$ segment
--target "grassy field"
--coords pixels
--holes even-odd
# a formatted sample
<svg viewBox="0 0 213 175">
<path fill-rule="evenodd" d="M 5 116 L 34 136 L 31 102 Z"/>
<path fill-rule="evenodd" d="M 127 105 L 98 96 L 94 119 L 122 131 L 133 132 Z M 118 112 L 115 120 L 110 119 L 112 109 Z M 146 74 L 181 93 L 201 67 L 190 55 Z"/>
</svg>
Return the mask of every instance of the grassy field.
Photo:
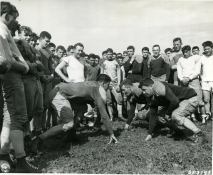
<svg viewBox="0 0 213 175">
<path fill-rule="evenodd" d="M 167 138 L 166 136 L 168 129 L 166 128 L 156 130 L 154 138 L 148 142 L 144 142 L 147 134 L 147 124 L 142 121 L 136 121 L 133 123 L 134 129 L 126 131 L 122 130 L 124 123 L 115 121 L 113 124 L 114 131 L 119 143 L 115 144 L 107 145 L 109 138 L 106 130 L 95 132 L 88 130 L 77 133 L 79 140 L 70 144 L 62 145 L 62 141 L 59 139 L 50 139 L 44 142 L 43 149 L 46 150 L 41 158 L 40 165 L 43 169 L 43 173 L 84 173 L 115 174 L 119 173 L 126 174 L 143 174 L 147 173 L 156 174 L 189 174 L 193 171 L 204 171 L 208 171 L 207 174 L 211 174 L 212 166 L 212 123 L 210 122 L 204 126 L 198 125 L 207 136 L 208 142 L 199 147 L 190 146 L 192 135 L 189 131 L 184 130 L 187 136 L 187 138 L 177 141 L 172 138 Z"/>
</svg>

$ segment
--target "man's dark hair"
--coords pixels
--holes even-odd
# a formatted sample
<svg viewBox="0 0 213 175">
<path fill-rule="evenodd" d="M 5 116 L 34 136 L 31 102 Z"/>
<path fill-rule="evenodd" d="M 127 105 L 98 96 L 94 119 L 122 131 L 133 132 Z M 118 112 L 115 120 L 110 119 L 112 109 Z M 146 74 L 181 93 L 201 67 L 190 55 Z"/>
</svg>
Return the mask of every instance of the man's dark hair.
<svg viewBox="0 0 213 175">
<path fill-rule="evenodd" d="M 199 47 L 198 46 L 194 46 L 192 49 L 192 50 L 197 49 L 199 50 Z"/>
<path fill-rule="evenodd" d="M 45 37 L 49 39 L 51 39 L 51 37 L 50 33 L 49 33 L 46 31 L 42 31 L 40 34 L 40 38 L 45 38 Z"/>
<path fill-rule="evenodd" d="M 122 53 L 117 53 L 116 57 L 117 55 L 117 57 L 120 56 L 122 57 Z"/>
<path fill-rule="evenodd" d="M 11 35 L 14 36 L 15 36 L 15 32 L 18 31 L 19 34 L 20 32 L 20 27 L 21 25 L 17 22 L 19 21 L 14 21 L 14 22 L 10 30 L 11 31 Z"/>
<path fill-rule="evenodd" d="M 191 51 L 191 47 L 188 45 L 184 46 L 182 49 L 182 53 L 185 53 L 187 51 Z"/>
<path fill-rule="evenodd" d="M 29 34 L 33 33 L 32 32 L 32 29 L 30 27 L 26 26 L 21 26 L 19 32 L 20 33 L 22 33 L 20 32 L 24 30 L 30 33 Z"/>
<path fill-rule="evenodd" d="M 128 51 L 123 51 L 123 56 L 125 53 L 128 54 Z"/>
<path fill-rule="evenodd" d="M 113 55 L 117 55 L 114 51 L 113 54 Z"/>
<path fill-rule="evenodd" d="M 150 86 L 155 83 L 154 82 L 151 78 L 146 77 L 148 78 L 146 78 L 141 80 L 138 87 L 141 88 L 143 87 L 141 86 Z"/>
<path fill-rule="evenodd" d="M 98 74 L 97 80 L 98 82 L 102 82 L 107 83 L 111 81 L 111 79 L 108 75 L 104 74 L 100 74 L 99 76 Z"/>
<path fill-rule="evenodd" d="M 157 47 L 159 47 L 160 50 L 160 47 L 157 43 L 155 46 L 154 44 L 152 48 Z"/>
<path fill-rule="evenodd" d="M 100 56 L 98 55 L 96 55 L 94 56 L 100 60 Z"/>
<path fill-rule="evenodd" d="M 165 54 L 168 52 L 172 52 L 172 49 L 170 48 L 166 48 L 164 52 L 165 52 Z"/>
<path fill-rule="evenodd" d="M 81 43 L 77 43 L 74 45 L 74 49 L 78 48 L 76 47 L 79 46 L 84 48 L 84 45 Z"/>
<path fill-rule="evenodd" d="M 144 50 L 149 52 L 149 48 L 147 47 L 143 47 L 142 49 L 142 53 Z"/>
<path fill-rule="evenodd" d="M 126 79 L 120 83 L 120 87 L 125 86 L 133 86 L 132 80 L 131 82 L 129 79 Z"/>
<path fill-rule="evenodd" d="M 56 52 L 60 49 L 64 51 L 65 52 L 66 51 L 64 47 L 64 46 L 59 45 L 58 47 L 57 45 Z"/>
<path fill-rule="evenodd" d="M 68 53 L 71 49 L 74 49 L 74 46 L 73 45 L 69 45 L 67 49 Z"/>
<path fill-rule="evenodd" d="M 55 49 L 56 45 L 53 43 L 49 43 L 47 47 L 47 48 L 54 47 Z"/>
<path fill-rule="evenodd" d="M 0 7 L 1 5 L 1 16 L 6 13 L 10 15 L 13 15 L 15 12 L 17 18 L 19 15 L 18 11 L 15 6 L 10 3 L 11 2 L 6 2 L 2 1 Z"/>
<path fill-rule="evenodd" d="M 134 52 L 135 50 L 134 46 L 131 46 L 131 45 L 127 47 L 127 50 L 132 49 L 133 49 Z"/>
<path fill-rule="evenodd" d="M 37 42 L 37 41 L 39 38 L 36 33 L 32 32 L 30 35 L 30 40 Z"/>
<path fill-rule="evenodd" d="M 207 41 L 203 43 L 202 46 L 204 47 L 208 47 L 208 46 L 212 48 L 213 47 L 213 43 L 211 41 Z"/>
<path fill-rule="evenodd" d="M 182 43 L 182 39 L 179 37 L 173 39 L 173 43 L 177 41 L 181 41 L 179 42 Z"/>
<path fill-rule="evenodd" d="M 102 56 L 108 52 L 104 51 L 102 52 Z"/>
<path fill-rule="evenodd" d="M 110 48 L 109 47 L 106 51 L 106 53 L 111 52 L 109 53 L 113 53 L 113 50 Z"/>
<path fill-rule="evenodd" d="M 96 57 L 96 55 L 92 53 L 88 55 L 89 59 L 91 58 L 95 59 Z"/>
</svg>

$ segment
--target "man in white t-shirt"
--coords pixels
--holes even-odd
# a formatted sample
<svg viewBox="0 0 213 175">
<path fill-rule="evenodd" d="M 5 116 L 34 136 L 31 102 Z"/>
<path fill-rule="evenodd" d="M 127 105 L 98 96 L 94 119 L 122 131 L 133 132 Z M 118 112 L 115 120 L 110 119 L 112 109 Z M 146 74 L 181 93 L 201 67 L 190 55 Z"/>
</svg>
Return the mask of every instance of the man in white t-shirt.
<svg viewBox="0 0 213 175">
<path fill-rule="evenodd" d="M 83 58 L 80 56 L 83 51 L 84 47 L 82 43 L 78 43 L 74 45 L 74 51 L 73 55 L 70 55 L 67 57 L 62 58 L 62 60 L 60 64 L 56 67 L 55 71 L 65 82 L 70 83 L 84 82 L 85 80 L 85 63 L 86 65 L 84 58 Z M 87 111 L 87 104 L 83 102 L 83 104 L 82 105 L 86 107 L 84 108 L 80 107 L 78 111 L 75 111 L 75 115 L 81 116 L 81 120 Z M 76 130 L 74 129 L 69 131 L 67 138 L 68 137 L 69 138 L 75 139 L 76 135 Z M 62 71 L 65 67 L 66 68 L 68 76 L 64 75 Z"/>
<path fill-rule="evenodd" d="M 117 92 L 118 89 L 119 91 L 120 78 L 121 80 L 120 73 L 120 67 L 117 61 L 112 58 L 113 51 L 110 47 L 106 50 L 107 54 L 107 60 L 105 60 L 101 66 L 101 73 L 106 74 L 111 77 L 111 94 L 109 90 L 107 92 L 107 106 L 109 113 L 111 122 L 112 120 L 113 122 L 113 113 L 115 113 L 116 109 L 117 108 L 113 105 L 114 103 L 114 98 L 116 101 L 118 114 L 118 118 L 123 121 L 125 121 L 122 114 L 122 102 L 123 104 L 122 96 L 120 92 Z"/>
<path fill-rule="evenodd" d="M 83 44 L 79 43 L 78 43 L 74 45 L 74 54 L 67 57 L 64 57 L 61 62 L 56 68 L 55 71 L 65 82 L 70 83 L 82 82 L 85 81 L 85 74 L 84 68 L 85 70 L 85 64 L 86 64 L 84 59 L 80 57 L 80 55 L 83 51 L 84 47 Z M 65 66 L 67 68 L 67 72 L 68 76 L 67 78 L 63 73 L 62 70 Z"/>
<path fill-rule="evenodd" d="M 200 59 L 200 56 L 198 55 L 191 55 L 191 47 L 188 45 L 187 45 L 182 48 L 182 52 L 184 56 L 179 58 L 178 62 L 177 63 L 177 71 L 178 77 L 180 81 L 180 86 L 185 87 L 189 87 L 194 89 L 198 96 L 198 104 L 201 114 L 202 118 L 202 122 L 205 123 L 205 112 L 203 99 L 201 87 L 199 79 L 200 71 L 200 67 L 198 63 Z M 193 121 L 196 121 L 194 114 L 192 117 Z"/>
<path fill-rule="evenodd" d="M 203 94 L 203 98 L 205 105 L 205 110 L 207 118 L 207 119 L 209 118 L 212 120 L 213 106 L 213 99 L 212 95 L 213 91 L 213 44 L 211 41 L 207 41 L 202 44 L 204 51 L 204 55 L 202 56 L 201 57 L 199 62 L 201 71 L 201 82 Z M 209 99 L 212 98 L 211 100 Z M 210 110 L 211 108 L 211 112 Z"/>
</svg>

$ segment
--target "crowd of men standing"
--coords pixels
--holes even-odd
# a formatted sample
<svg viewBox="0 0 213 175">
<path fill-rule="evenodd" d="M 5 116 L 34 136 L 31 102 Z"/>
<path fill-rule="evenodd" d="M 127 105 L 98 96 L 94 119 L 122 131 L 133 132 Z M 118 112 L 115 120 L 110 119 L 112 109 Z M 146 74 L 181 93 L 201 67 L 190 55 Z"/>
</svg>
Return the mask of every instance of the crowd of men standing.
<svg viewBox="0 0 213 175">
<path fill-rule="evenodd" d="M 122 53 L 115 53 L 111 47 L 102 52 L 102 58 L 93 53 L 87 55 L 83 51 L 85 46 L 81 43 L 70 45 L 66 50 L 62 45 L 57 46 L 51 42 L 52 35 L 46 31 L 42 31 L 38 37 L 29 26 L 20 26 L 16 20 L 19 15 L 18 11 L 15 6 L 7 2 L 1 2 L 1 19 L 0 23 L 1 27 L 0 34 L 1 39 L 0 48 L 0 71 L 1 75 L 0 80 L 0 107 L 1 139 L 0 160 L 5 160 L 14 165 L 10 158 L 10 147 L 11 141 L 17 162 L 16 168 L 17 172 L 40 172 L 39 169 L 31 164 L 26 157 L 30 148 L 29 147 L 33 148 L 38 142 L 56 134 L 60 129 L 66 131 L 72 129 L 68 136 L 75 136 L 75 129 L 68 119 L 61 125 L 59 119 L 63 112 L 60 106 L 64 99 L 56 95 L 50 101 L 50 94 L 58 88 L 64 92 L 69 88 L 75 88 L 76 92 L 80 96 L 85 96 L 80 92 L 80 85 L 88 87 L 93 90 L 93 96 L 96 92 L 92 88 L 100 85 L 105 91 L 101 89 L 97 95 L 105 101 L 110 121 L 114 121 L 116 118 L 126 123 L 124 129 L 129 130 L 133 120 L 139 117 L 149 121 L 149 129 L 146 141 L 150 140 L 157 120 L 171 128 L 172 134 L 176 134 L 180 131 L 176 125 L 181 125 L 192 131 L 197 137 L 197 143 L 202 143 L 206 137 L 201 130 L 195 126 L 194 122 L 199 120 L 205 125 L 208 119 L 212 119 L 212 108 L 213 73 L 212 69 L 213 65 L 213 44 L 210 40 L 202 43 L 204 52 L 200 53 L 199 47 L 195 46 L 191 48 L 188 44 L 183 47 L 181 38 L 174 38 L 172 48 L 168 48 L 162 53 L 159 45 L 153 45 L 152 50 L 147 47 L 143 47 L 141 51 L 143 55 L 134 55 L 135 50 L 134 46 L 128 46 L 126 50 Z M 79 122 L 77 127 L 84 123 L 83 115 L 90 119 L 92 114 L 93 120 L 87 122 L 88 126 L 93 127 L 95 122 L 100 115 L 107 115 L 100 105 L 87 103 L 85 101 L 86 106 L 74 107 L 76 104 L 66 105 L 69 109 L 73 108 L 74 114 L 80 116 Z M 101 120 L 108 129 L 110 136 L 110 141 L 114 140 L 117 142 L 108 120 L 101 116 Z M 99 85 L 95 84 L 83 84 L 92 81 L 98 81 Z M 99 101 L 98 97 L 93 97 L 95 102 Z M 73 92 L 65 92 L 70 95 L 74 96 Z M 105 86 L 109 81 L 111 86 Z M 52 105 L 57 106 L 55 111 Z M 57 113 L 61 110 L 61 114 Z M 78 83 L 83 83 L 78 86 Z M 30 142 L 33 140 L 37 142 Z"/>
</svg>

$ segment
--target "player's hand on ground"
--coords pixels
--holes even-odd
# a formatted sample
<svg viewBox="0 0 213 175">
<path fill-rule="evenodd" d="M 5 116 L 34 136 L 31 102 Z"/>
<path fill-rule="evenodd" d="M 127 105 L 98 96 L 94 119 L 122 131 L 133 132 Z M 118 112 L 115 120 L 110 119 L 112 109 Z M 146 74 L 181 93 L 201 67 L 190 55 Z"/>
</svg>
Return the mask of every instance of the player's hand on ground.
<svg viewBox="0 0 213 175">
<path fill-rule="evenodd" d="M 111 144 L 114 140 L 116 144 L 117 142 L 118 144 L 118 141 L 114 135 L 115 134 L 111 134 L 110 136 L 110 140 L 108 144 Z"/>
<path fill-rule="evenodd" d="M 151 140 L 152 139 L 152 135 L 148 134 L 145 140 L 146 141 Z"/>
</svg>

